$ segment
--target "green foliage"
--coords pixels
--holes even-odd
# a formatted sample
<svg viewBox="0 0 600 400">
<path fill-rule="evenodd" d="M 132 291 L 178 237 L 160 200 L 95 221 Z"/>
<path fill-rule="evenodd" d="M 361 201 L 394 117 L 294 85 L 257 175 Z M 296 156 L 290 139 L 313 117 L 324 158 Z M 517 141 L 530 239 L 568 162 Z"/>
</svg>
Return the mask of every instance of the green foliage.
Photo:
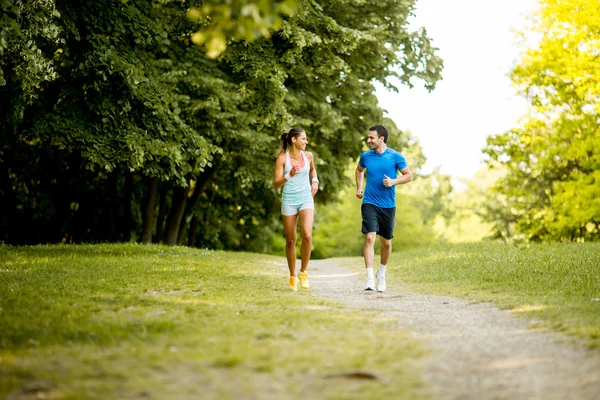
<svg viewBox="0 0 600 400">
<path fill-rule="evenodd" d="M 164 54 L 170 42 L 164 26 L 168 24 L 168 18 L 156 19 L 161 11 L 113 1 L 84 2 L 77 4 L 58 4 L 54 16 L 60 16 L 60 28 L 50 25 L 43 15 L 54 15 L 38 8 L 32 13 L 41 33 L 52 32 L 52 39 L 60 31 L 61 41 L 54 43 L 53 82 L 45 84 L 45 94 L 12 125 L 19 130 L 16 138 L 8 138 L 18 146 L 34 146 L 40 152 L 56 149 L 81 154 L 89 169 L 98 168 L 108 171 L 123 169 L 142 173 L 146 175 L 182 181 L 191 170 L 189 159 L 197 160 L 197 167 L 203 168 L 215 150 L 200 133 L 190 128 L 179 116 L 175 98 L 169 82 L 162 79 L 160 65 L 166 58 Z M 32 86 L 38 86 L 41 80 L 50 80 L 29 71 L 27 62 L 19 62 L 14 68 L 11 80 L 18 85 L 12 89 L 29 99 L 32 95 Z"/>
<path fill-rule="evenodd" d="M 196 45 L 205 45 L 207 57 L 216 58 L 225 50 L 229 39 L 242 39 L 246 41 L 251 41 L 261 37 L 268 38 L 273 30 L 279 30 L 284 16 L 292 15 L 297 9 L 297 0 L 277 0 L 263 1 L 237 0 L 229 1 L 223 5 L 221 1 L 209 0 L 204 0 L 201 7 L 191 7 L 187 12 L 187 18 L 192 21 L 201 21 L 202 27 L 190 37 Z"/>
<path fill-rule="evenodd" d="M 0 356 L 2 360 L 1 398 L 28 397 L 33 391 L 36 397 L 103 399 L 142 397 L 147 399 L 268 397 L 272 395 L 279 399 L 318 398 L 329 393 L 349 399 L 359 399 L 368 396 L 414 399 L 421 388 L 416 362 L 422 352 L 411 337 L 394 321 L 378 318 L 370 312 L 351 310 L 307 293 L 292 293 L 287 286 L 287 272 L 282 259 L 258 254 L 194 250 L 181 247 L 127 245 L 0 247 Z M 360 380 L 351 384 L 321 377 L 352 370 L 368 370 L 379 376 L 395 378 L 375 381 Z M 318 377 L 308 385 L 297 386 L 296 374 Z M 377 350 L 371 345 L 375 339 L 378 343 Z"/>
<path fill-rule="evenodd" d="M 272 169 L 280 131 L 295 125 L 306 129 L 322 183 L 321 201 L 328 202 L 337 195 L 332 188 L 345 184 L 344 169 L 360 152 L 367 127 L 385 120 L 373 92 L 374 79 L 393 87 L 387 80 L 393 77 L 410 86 L 418 78 L 431 90 L 440 78 L 442 64 L 423 31 L 408 33 L 405 22 L 412 9 L 412 2 L 400 3 L 391 0 L 375 5 L 346 0 L 321 5 L 312 1 L 299 2 L 294 14 L 290 2 L 257 2 L 267 25 L 273 12 L 281 17 L 280 30 L 272 30 L 270 39 L 232 40 L 218 59 L 211 59 L 190 41 L 197 29 L 238 29 L 240 25 L 228 25 L 236 16 L 236 7 L 251 4 L 243 2 L 229 4 L 232 19 L 192 21 L 185 18 L 190 8 L 206 6 L 220 13 L 218 2 L 186 3 L 179 1 L 82 1 L 57 3 L 55 17 L 49 21 L 48 2 L 37 24 L 46 29 L 55 23 L 57 35 L 40 53 L 50 60 L 56 75 L 33 93 L 29 84 L 12 70 L 8 85 L 0 90 L 2 104 L 12 111 L 0 116 L 6 131 L 2 133 L 0 183 L 0 206 L 18 212 L 0 217 L 0 240 L 16 243 L 56 242 L 67 233 L 77 241 L 132 240 L 143 236 L 142 223 L 148 221 L 155 241 L 179 242 L 202 247 L 248 250 L 264 249 L 270 238 L 281 233 L 278 193 L 272 189 Z M 150 192 L 151 182 L 158 180 L 157 192 Z M 23 69 L 28 62 L 13 57 Z M 30 226 L 36 235 L 29 236 L 24 227 Z"/>
<path fill-rule="evenodd" d="M 408 194 L 412 197 L 414 205 L 421 210 L 422 217 L 424 225 L 432 225 L 438 215 L 446 220 L 450 219 L 453 213 L 449 207 L 450 197 L 449 197 L 453 190 L 450 180 L 450 176 L 441 174 L 437 168 L 431 174 L 420 177 L 407 186 Z"/>
<path fill-rule="evenodd" d="M 315 223 L 313 233 L 313 247 L 312 258 L 317 259 L 328 258 L 334 256 L 356 256 L 361 255 L 364 244 L 364 237 L 361 231 L 361 201 L 355 197 L 356 191 L 349 185 L 342 190 L 338 191 L 338 201 L 325 205 L 321 205 L 317 200 L 315 214 Z"/>
<path fill-rule="evenodd" d="M 35 99 L 40 88 L 44 83 L 54 80 L 57 76 L 53 63 L 54 50 L 61 52 L 56 48 L 59 44 L 61 29 L 57 23 L 60 13 L 56 8 L 54 1 L 45 0 L 18 1 L 14 0 L 3 0 L 0 4 L 1 11 L 0 24 L 2 28 L 0 32 L 0 87 L 8 85 L 7 79 L 19 81 L 23 88 L 24 94 L 28 101 Z"/>
<path fill-rule="evenodd" d="M 513 71 L 512 79 L 530 101 L 534 112 L 522 125 L 504 134 L 489 138 L 485 151 L 493 162 L 497 162 L 507 167 L 508 175 L 498 183 L 495 190 L 505 201 L 504 209 L 510 212 L 503 219 L 508 222 L 515 222 L 518 231 L 534 240 L 586 241 L 600 239 L 600 188 L 597 172 L 600 168 L 600 131 L 598 127 L 598 99 L 600 95 L 597 74 L 593 73 L 597 60 L 600 27 L 597 2 L 590 0 L 564 1 L 544 0 L 534 30 L 541 38 L 537 47 L 525 52 L 520 63 Z"/>
<path fill-rule="evenodd" d="M 477 242 L 483 239 L 493 237 L 497 238 L 510 239 L 514 228 L 507 222 L 503 213 L 505 206 L 502 202 L 502 197 L 490 190 L 497 181 L 506 174 L 501 168 L 492 169 L 484 168 L 475 173 L 472 178 L 463 182 L 467 187 L 451 193 L 448 206 L 452 213 L 450 218 L 437 218 L 435 226 L 436 232 L 440 232 L 444 239 L 452 243 Z"/>
</svg>

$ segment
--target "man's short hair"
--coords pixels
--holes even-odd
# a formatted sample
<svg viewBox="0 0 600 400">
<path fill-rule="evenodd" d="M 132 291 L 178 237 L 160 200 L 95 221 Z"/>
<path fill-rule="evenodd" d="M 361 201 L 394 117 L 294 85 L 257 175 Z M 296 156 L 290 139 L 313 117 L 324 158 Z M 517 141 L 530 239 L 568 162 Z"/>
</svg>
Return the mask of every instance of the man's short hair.
<svg viewBox="0 0 600 400">
<path fill-rule="evenodd" d="M 376 131 L 379 137 L 383 137 L 384 139 L 384 143 L 387 143 L 388 137 L 388 132 L 386 128 L 382 125 L 375 125 L 370 128 L 369 127 L 369 131 Z"/>
</svg>

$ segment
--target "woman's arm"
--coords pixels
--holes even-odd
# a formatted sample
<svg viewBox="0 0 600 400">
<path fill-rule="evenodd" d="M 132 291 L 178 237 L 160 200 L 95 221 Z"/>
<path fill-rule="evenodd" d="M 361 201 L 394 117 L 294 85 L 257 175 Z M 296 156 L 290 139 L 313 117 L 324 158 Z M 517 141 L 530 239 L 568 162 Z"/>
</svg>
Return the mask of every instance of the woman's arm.
<svg viewBox="0 0 600 400">
<path fill-rule="evenodd" d="M 283 173 L 285 164 L 285 154 L 281 154 L 277 159 L 275 164 L 274 175 L 274 179 L 273 184 L 275 189 L 278 189 L 282 187 L 287 181 L 287 179 L 285 178 Z"/>
<path fill-rule="evenodd" d="M 284 186 L 284 185 L 290 178 L 294 176 L 300 172 L 300 167 L 294 165 L 291 170 L 285 175 L 283 173 L 285 165 L 286 156 L 285 153 L 278 157 L 275 165 L 274 178 L 274 188 L 278 189 Z"/>
<path fill-rule="evenodd" d="M 315 196 L 319 189 L 319 182 L 315 165 L 314 160 L 313 154 L 310 152 L 306 152 L 310 162 L 310 168 L 309 175 L 311 182 L 311 190 L 313 198 Z"/>
</svg>

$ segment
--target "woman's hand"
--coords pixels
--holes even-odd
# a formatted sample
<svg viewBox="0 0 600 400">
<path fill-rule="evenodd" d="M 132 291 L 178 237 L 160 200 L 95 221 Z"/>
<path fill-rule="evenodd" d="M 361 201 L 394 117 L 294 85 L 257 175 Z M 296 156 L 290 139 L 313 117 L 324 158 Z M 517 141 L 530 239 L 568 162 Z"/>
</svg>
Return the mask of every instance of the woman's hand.
<svg viewBox="0 0 600 400">
<path fill-rule="evenodd" d="M 314 197 L 318 191 L 319 189 L 319 183 L 318 181 L 314 181 L 313 183 L 312 181 L 311 187 L 312 197 Z"/>
</svg>

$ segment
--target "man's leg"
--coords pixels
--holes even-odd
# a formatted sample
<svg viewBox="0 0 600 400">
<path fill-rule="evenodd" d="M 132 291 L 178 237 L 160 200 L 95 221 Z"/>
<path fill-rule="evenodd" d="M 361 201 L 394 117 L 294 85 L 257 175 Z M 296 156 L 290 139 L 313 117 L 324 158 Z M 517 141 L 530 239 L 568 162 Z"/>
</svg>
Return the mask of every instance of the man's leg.
<svg viewBox="0 0 600 400">
<path fill-rule="evenodd" d="M 388 262 L 391 254 L 392 248 L 392 239 L 386 239 L 380 236 L 381 247 L 380 256 L 380 266 L 378 270 L 376 275 L 377 279 L 377 290 L 380 292 L 384 292 L 386 289 L 386 284 L 385 273 Z"/>
<path fill-rule="evenodd" d="M 392 252 L 392 241 L 394 229 L 395 214 L 396 208 L 390 208 L 388 209 L 380 209 L 379 218 L 380 229 L 379 233 L 381 245 L 380 258 L 380 266 L 376 274 L 377 282 L 377 290 L 383 293 L 386 289 L 386 278 L 385 274 L 387 265 Z"/>
<path fill-rule="evenodd" d="M 365 235 L 365 242 L 363 251 L 365 264 L 367 275 L 367 280 L 365 290 L 374 290 L 374 276 L 373 272 L 374 254 L 374 245 L 376 236 L 376 232 L 367 232 Z"/>
<path fill-rule="evenodd" d="M 387 265 L 391 254 L 392 248 L 392 239 L 386 239 L 380 236 L 381 247 L 380 256 L 380 261 L 382 265 Z"/>
</svg>

